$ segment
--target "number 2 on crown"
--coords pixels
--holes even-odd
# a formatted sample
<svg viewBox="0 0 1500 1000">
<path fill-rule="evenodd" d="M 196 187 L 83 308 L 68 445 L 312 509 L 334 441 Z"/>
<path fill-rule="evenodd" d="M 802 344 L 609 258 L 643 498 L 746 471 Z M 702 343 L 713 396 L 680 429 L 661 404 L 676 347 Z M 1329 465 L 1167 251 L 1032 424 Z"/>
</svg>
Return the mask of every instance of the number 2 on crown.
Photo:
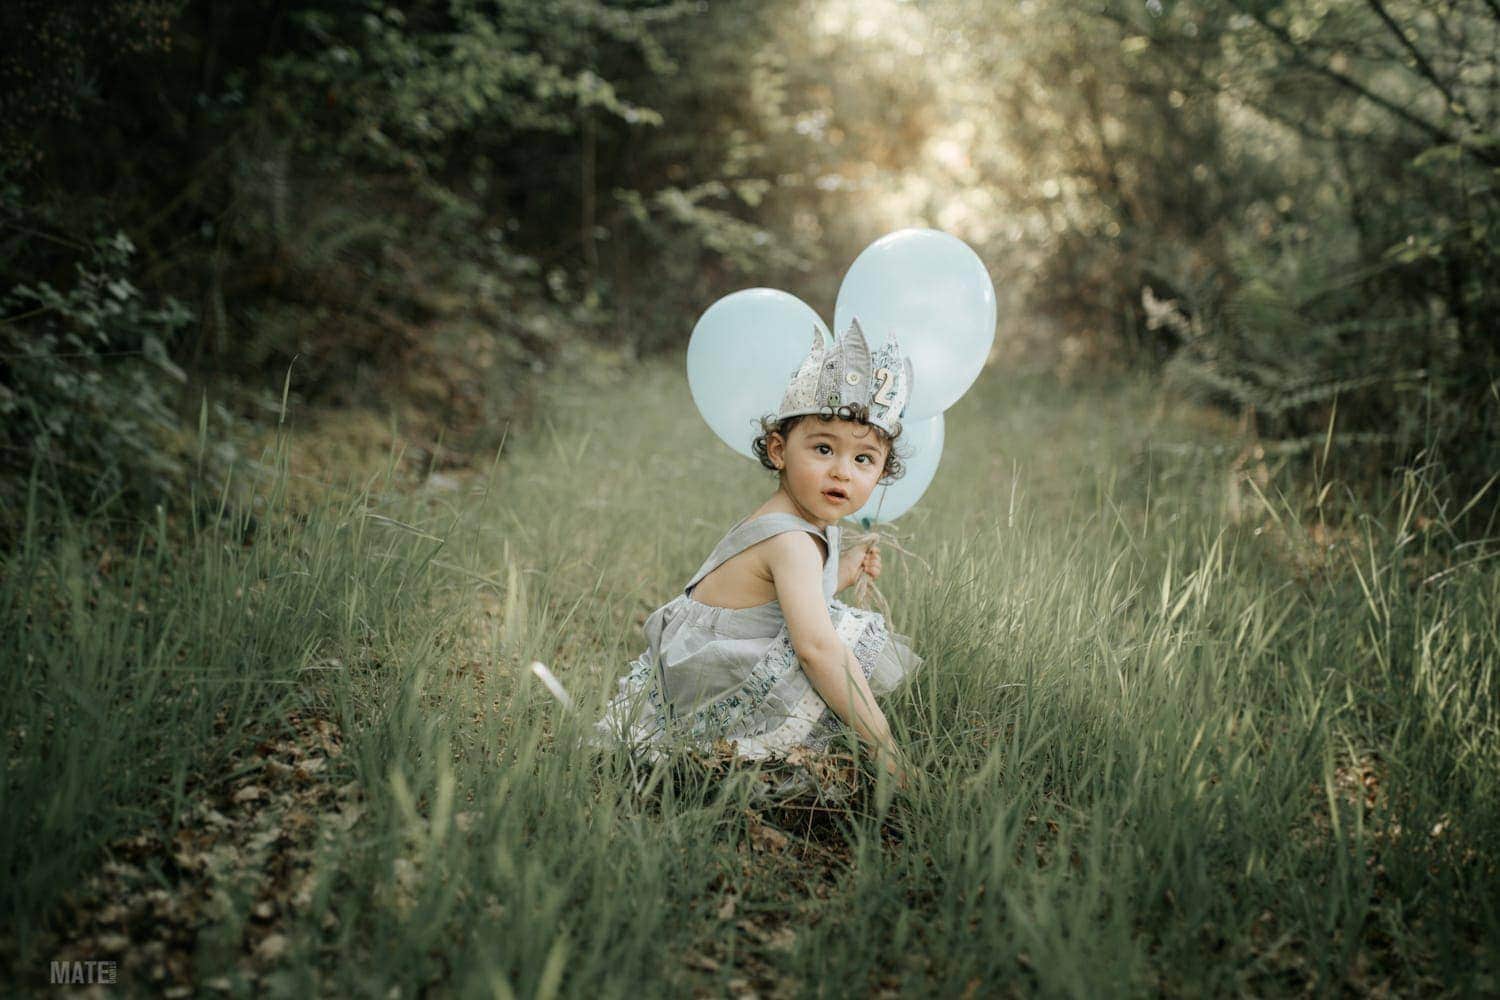
<svg viewBox="0 0 1500 1000">
<path fill-rule="evenodd" d="M 896 387 L 890 369 L 883 367 L 876 370 L 874 374 L 876 381 L 876 390 L 873 401 L 889 408 L 893 406 L 896 401 Z"/>
</svg>

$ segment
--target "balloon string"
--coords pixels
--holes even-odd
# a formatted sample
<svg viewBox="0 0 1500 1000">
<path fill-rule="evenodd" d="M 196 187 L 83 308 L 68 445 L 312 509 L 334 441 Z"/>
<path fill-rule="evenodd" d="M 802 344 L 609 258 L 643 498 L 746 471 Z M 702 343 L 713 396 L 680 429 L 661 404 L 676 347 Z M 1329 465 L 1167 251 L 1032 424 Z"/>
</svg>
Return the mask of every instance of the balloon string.
<svg viewBox="0 0 1500 1000">
<path fill-rule="evenodd" d="M 871 530 L 851 533 L 851 548 L 870 543 L 872 547 L 884 544 L 895 551 L 917 561 L 931 573 L 931 568 L 923 559 L 902 546 L 894 532 L 888 525 L 884 531 L 880 528 L 879 515 L 888 485 L 882 487 L 875 516 L 871 523 L 875 526 Z M 856 606 L 868 607 L 873 601 L 889 623 L 891 616 L 889 604 L 873 579 L 866 574 L 861 560 L 854 585 L 854 602 Z"/>
</svg>

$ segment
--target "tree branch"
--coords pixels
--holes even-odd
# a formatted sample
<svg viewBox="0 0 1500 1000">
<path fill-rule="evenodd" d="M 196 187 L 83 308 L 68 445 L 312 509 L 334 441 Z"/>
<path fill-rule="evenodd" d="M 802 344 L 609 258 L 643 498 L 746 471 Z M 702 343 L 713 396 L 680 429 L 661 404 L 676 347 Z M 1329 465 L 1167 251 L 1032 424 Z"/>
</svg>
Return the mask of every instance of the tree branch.
<svg viewBox="0 0 1500 1000">
<path fill-rule="evenodd" d="M 1464 118 L 1471 126 L 1475 124 L 1453 93 L 1441 80 L 1430 62 L 1389 14 L 1381 0 L 1366 0 L 1367 4 L 1376 14 L 1411 56 L 1415 62 L 1418 70 L 1443 96 L 1450 110 Z"/>
<path fill-rule="evenodd" d="M 1250 17 L 1288 50 L 1294 61 L 1301 64 L 1330 79 L 1425 133 L 1440 143 L 1457 145 L 1468 154 L 1488 166 L 1500 166 L 1500 155 L 1464 143 L 1462 138 L 1373 91 L 1354 79 L 1326 64 L 1311 60 L 1286 30 L 1270 23 L 1261 11 L 1249 9 L 1242 3 L 1235 3 L 1236 8 Z"/>
</svg>

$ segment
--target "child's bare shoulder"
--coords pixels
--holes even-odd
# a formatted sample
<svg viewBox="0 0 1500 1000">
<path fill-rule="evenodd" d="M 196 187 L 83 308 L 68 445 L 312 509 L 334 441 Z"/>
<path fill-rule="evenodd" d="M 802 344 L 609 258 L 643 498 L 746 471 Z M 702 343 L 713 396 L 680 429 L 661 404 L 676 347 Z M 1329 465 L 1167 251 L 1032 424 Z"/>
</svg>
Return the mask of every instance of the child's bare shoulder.
<svg viewBox="0 0 1500 1000">
<path fill-rule="evenodd" d="M 809 533 L 801 530 L 778 533 L 749 546 L 743 551 L 731 557 L 706 575 L 692 592 L 693 600 L 714 606 L 732 608 L 748 608 L 775 599 L 788 581 L 803 581 L 804 589 L 812 587 L 822 576 L 822 541 Z"/>
<path fill-rule="evenodd" d="M 826 556 L 826 546 L 823 540 L 805 531 L 798 530 L 779 533 L 752 547 L 750 551 L 760 550 L 760 555 L 773 576 L 780 572 L 784 573 L 810 570 L 820 575 Z"/>
</svg>

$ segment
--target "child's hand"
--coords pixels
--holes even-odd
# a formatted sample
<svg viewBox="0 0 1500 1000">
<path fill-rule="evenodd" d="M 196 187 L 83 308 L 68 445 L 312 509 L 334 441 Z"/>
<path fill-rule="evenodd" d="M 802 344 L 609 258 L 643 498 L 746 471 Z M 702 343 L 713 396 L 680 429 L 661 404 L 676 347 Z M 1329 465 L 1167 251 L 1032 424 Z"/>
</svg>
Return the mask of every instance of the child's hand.
<svg viewBox="0 0 1500 1000">
<path fill-rule="evenodd" d="M 892 746 L 879 748 L 876 753 L 877 764 L 889 775 L 894 779 L 896 789 L 903 792 L 911 791 L 912 781 L 912 772 L 903 755 Z"/>
<path fill-rule="evenodd" d="M 854 585 L 862 575 L 877 578 L 880 573 L 880 550 L 873 542 L 852 547 L 841 554 L 839 568 L 839 590 Z"/>
</svg>

